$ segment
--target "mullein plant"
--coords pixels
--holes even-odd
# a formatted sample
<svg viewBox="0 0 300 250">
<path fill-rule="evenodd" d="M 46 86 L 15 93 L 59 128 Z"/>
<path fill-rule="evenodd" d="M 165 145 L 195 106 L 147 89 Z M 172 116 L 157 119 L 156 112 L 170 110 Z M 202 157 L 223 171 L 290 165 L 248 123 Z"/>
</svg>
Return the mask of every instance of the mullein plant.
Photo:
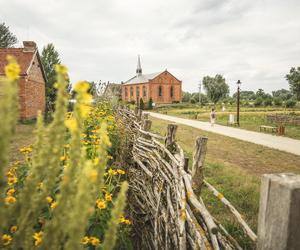
<svg viewBox="0 0 300 250">
<path fill-rule="evenodd" d="M 116 237 L 118 223 L 125 205 L 127 186 L 126 181 L 122 184 L 113 208 L 107 230 L 108 234 L 104 235 L 104 245 L 97 236 L 87 237 L 85 234 L 89 219 L 95 213 L 99 206 L 95 204 L 96 200 L 107 198 L 103 191 L 105 185 L 103 178 L 107 164 L 108 155 L 107 151 L 111 144 L 105 122 L 101 123 L 100 127 L 95 132 L 98 142 L 96 149 L 92 156 L 88 156 L 86 147 L 83 143 L 82 133 L 84 129 L 84 122 L 91 110 L 91 96 L 88 92 L 89 84 L 85 82 L 79 82 L 74 87 L 76 93 L 76 102 L 73 113 L 67 113 L 68 95 L 66 87 L 68 77 L 66 67 L 58 64 L 55 69 L 57 74 L 57 96 L 56 107 L 53 120 L 48 126 L 44 125 L 41 114 L 38 114 L 35 145 L 31 148 L 23 149 L 26 155 L 26 165 L 27 171 L 22 184 L 17 187 L 16 166 L 9 168 L 7 181 L 10 187 L 5 187 L 4 169 L 8 161 L 7 157 L 10 139 L 17 121 L 17 82 L 20 70 L 13 58 L 9 58 L 9 63 L 6 69 L 6 77 L 1 83 L 6 94 L 0 103 L 0 114 L 5 122 L 0 131 L 0 149 L 1 171 L 0 180 L 1 190 L 7 190 L 6 194 L 1 192 L 1 200 L 6 202 L 0 202 L 1 236 L 3 246 L 13 249 L 32 249 L 36 247 L 43 249 L 81 249 L 89 244 L 95 248 L 109 249 L 113 248 Z"/>
</svg>

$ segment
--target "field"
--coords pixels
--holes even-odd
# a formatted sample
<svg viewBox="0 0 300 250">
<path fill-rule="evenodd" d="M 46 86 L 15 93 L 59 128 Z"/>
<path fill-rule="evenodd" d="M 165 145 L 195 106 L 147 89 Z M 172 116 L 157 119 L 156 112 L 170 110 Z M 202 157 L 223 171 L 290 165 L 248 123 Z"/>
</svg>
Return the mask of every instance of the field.
<svg viewBox="0 0 300 250">
<path fill-rule="evenodd" d="M 189 164 L 191 165 L 192 156 L 194 144 L 196 137 L 201 135 L 208 137 L 208 148 L 206 157 L 205 174 L 205 178 L 227 197 L 241 213 L 254 231 L 257 229 L 257 221 L 259 197 L 260 177 L 263 173 L 289 172 L 300 173 L 300 156 L 298 156 L 272 149 L 262 146 L 215 134 L 186 126 L 180 125 L 178 129 L 176 138 L 190 159 Z M 226 208 L 214 197 L 204 189 L 202 197 L 210 210 L 225 226 L 228 231 L 237 238 L 242 246 L 246 249 L 253 249 L 252 243 L 245 237 L 240 228 Z M 152 128 L 153 131 L 161 134 L 165 132 L 168 122 L 156 119 L 152 119 L 153 123 Z"/>
<path fill-rule="evenodd" d="M 240 127 L 247 130 L 255 131 L 259 131 L 259 126 L 262 125 L 276 126 L 277 124 L 267 122 L 266 117 L 267 114 L 287 114 L 292 113 L 300 117 L 300 109 L 288 109 L 276 107 L 258 108 L 241 107 L 240 114 Z M 177 105 L 173 105 L 157 107 L 155 110 L 161 113 L 168 113 L 166 114 L 191 119 L 197 119 L 201 121 L 209 121 L 210 107 L 206 106 L 205 107 L 201 107 L 197 105 L 191 105 L 179 104 Z M 229 118 L 229 114 L 236 114 L 236 107 L 227 107 L 225 112 L 221 111 L 221 107 L 217 105 L 217 118 L 216 123 L 222 125 L 227 125 Z M 291 138 L 300 139 L 300 126 L 292 125 L 285 125 L 285 136 Z"/>
</svg>

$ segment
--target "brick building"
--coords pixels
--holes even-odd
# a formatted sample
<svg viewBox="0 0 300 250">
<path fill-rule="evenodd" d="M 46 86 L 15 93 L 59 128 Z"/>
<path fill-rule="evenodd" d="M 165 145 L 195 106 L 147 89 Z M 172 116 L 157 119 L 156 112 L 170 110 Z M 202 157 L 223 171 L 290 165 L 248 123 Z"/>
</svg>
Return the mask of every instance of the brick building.
<svg viewBox="0 0 300 250">
<path fill-rule="evenodd" d="M 19 111 L 21 119 L 29 119 L 36 118 L 38 110 L 45 111 L 45 89 L 46 79 L 41 62 L 37 47 L 35 42 L 31 41 L 23 41 L 24 48 L 0 48 L 0 76 L 4 76 L 4 68 L 7 63 L 6 59 L 7 55 L 11 55 L 15 57 L 17 61 L 21 68 L 20 78 L 19 83 Z"/>
<path fill-rule="evenodd" d="M 175 77 L 169 72 L 167 70 L 156 73 L 148 74 L 142 74 L 142 70 L 140 61 L 140 57 L 138 57 L 138 62 L 136 71 L 136 75 L 127 81 L 122 84 L 122 100 L 129 102 L 133 101 L 137 102 L 142 98 L 144 102 L 148 102 L 152 98 L 153 103 L 166 103 L 181 102 L 182 91 L 181 88 L 182 82 Z"/>
</svg>

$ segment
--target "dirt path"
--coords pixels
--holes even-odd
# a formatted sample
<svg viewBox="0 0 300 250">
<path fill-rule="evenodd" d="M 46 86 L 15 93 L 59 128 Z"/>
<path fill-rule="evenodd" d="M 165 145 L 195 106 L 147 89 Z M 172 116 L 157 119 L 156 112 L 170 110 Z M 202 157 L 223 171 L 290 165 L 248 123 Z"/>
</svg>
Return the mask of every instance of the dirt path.
<svg viewBox="0 0 300 250">
<path fill-rule="evenodd" d="M 298 155 L 300 155 L 300 140 L 283 137 L 261 133 L 230 127 L 218 125 L 211 126 L 210 123 L 181 118 L 152 112 L 148 113 L 153 117 L 173 122 L 190 126 L 196 128 L 215 133 L 246 141 L 261 145 L 272 148 Z"/>
</svg>

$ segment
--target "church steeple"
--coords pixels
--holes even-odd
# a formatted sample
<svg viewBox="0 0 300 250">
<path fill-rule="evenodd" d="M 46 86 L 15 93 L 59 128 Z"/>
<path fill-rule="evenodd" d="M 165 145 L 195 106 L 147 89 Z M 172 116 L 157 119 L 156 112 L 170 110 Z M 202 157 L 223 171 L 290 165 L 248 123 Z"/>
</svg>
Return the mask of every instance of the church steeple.
<svg viewBox="0 0 300 250">
<path fill-rule="evenodd" d="M 142 74 L 142 69 L 140 59 L 140 55 L 138 55 L 138 59 L 136 72 L 137 76 L 143 75 Z"/>
</svg>

